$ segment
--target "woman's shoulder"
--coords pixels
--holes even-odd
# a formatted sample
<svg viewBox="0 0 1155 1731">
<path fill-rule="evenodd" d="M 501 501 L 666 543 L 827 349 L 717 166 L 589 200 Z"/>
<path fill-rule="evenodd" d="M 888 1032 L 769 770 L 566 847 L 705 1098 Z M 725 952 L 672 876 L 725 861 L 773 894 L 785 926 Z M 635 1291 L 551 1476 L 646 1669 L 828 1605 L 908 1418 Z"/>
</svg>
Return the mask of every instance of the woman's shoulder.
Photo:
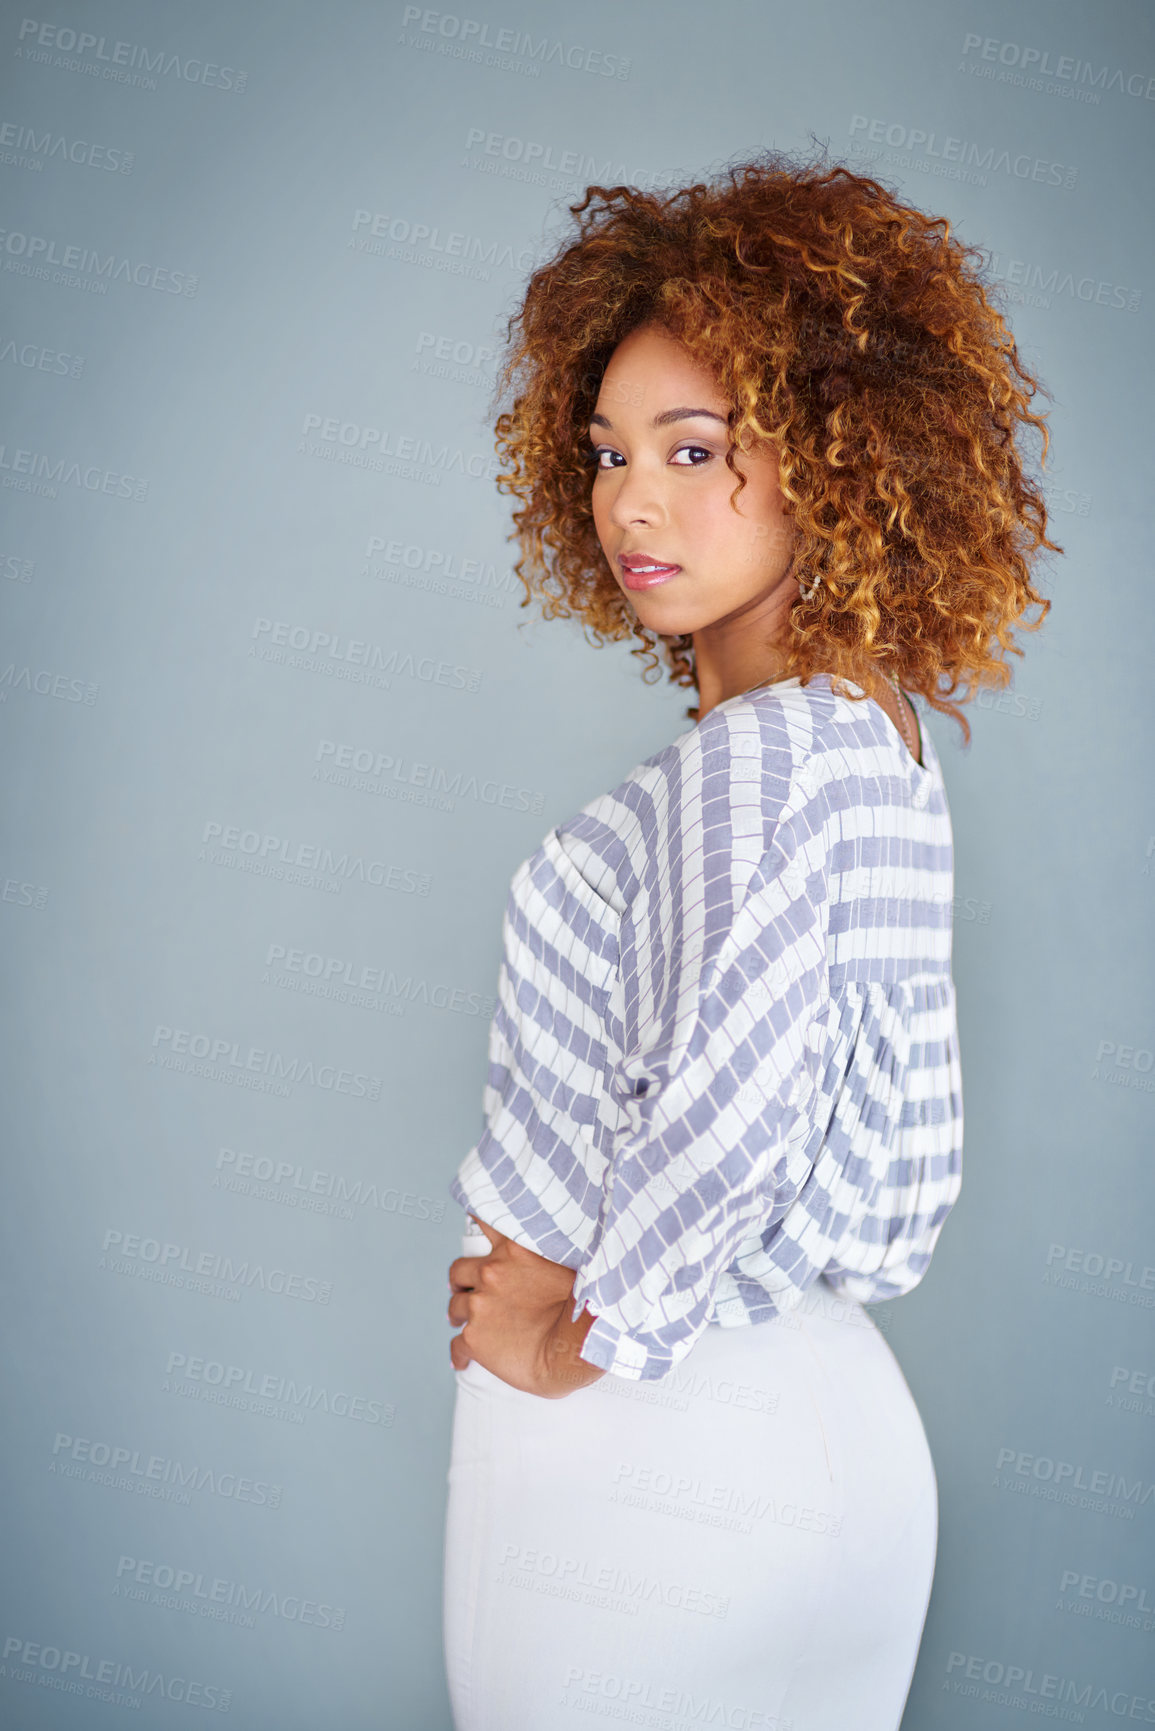
<svg viewBox="0 0 1155 1731">
<path fill-rule="evenodd" d="M 723 700 L 666 746 L 640 763 L 619 785 L 582 809 L 606 819 L 645 810 L 656 824 L 659 813 L 679 813 L 708 829 L 748 820 L 756 806 L 764 824 L 773 825 L 820 791 L 847 784 L 843 802 L 872 803 L 885 796 L 903 803 L 908 793 L 917 807 L 920 783 L 929 789 L 942 778 L 930 735 L 922 728 L 923 762 L 920 766 L 881 706 L 868 700 L 856 700 L 834 689 L 831 676 L 817 673 L 804 687 L 798 678 L 780 681 Z"/>
<path fill-rule="evenodd" d="M 725 881 L 735 893 L 754 875 L 783 819 L 809 795 L 814 784 L 805 767 L 813 747 L 814 728 L 806 724 L 804 713 L 789 705 L 755 704 L 735 697 L 716 706 L 701 720 L 638 764 L 612 788 L 591 800 L 550 835 L 602 897 L 621 908 L 633 903 L 644 889 L 661 901 L 673 881 L 700 882 L 717 889 Z"/>
<path fill-rule="evenodd" d="M 632 902 L 647 880 L 655 889 L 687 874 L 727 880 L 735 892 L 750 882 L 772 848 L 793 834 L 788 849 L 829 829 L 833 814 L 840 837 L 854 827 L 854 810 L 874 835 L 888 823 L 882 806 L 889 806 L 897 830 L 947 814 L 937 758 L 924 728 L 924 767 L 918 764 L 881 707 L 868 701 L 856 702 L 835 692 L 824 673 L 803 686 L 796 678 L 728 698 L 551 832 L 552 844 L 564 851 L 603 900 L 620 908 Z"/>
<path fill-rule="evenodd" d="M 783 752 L 788 740 L 794 782 L 807 797 L 825 789 L 839 807 L 892 807 L 895 814 L 928 811 L 950 820 L 941 765 L 932 737 L 920 720 L 921 762 L 915 758 L 890 715 L 851 680 L 843 680 L 839 689 L 832 675 L 818 672 L 805 687 L 797 678 L 754 690 L 719 707 L 739 714 L 753 705 L 769 750 Z"/>
</svg>

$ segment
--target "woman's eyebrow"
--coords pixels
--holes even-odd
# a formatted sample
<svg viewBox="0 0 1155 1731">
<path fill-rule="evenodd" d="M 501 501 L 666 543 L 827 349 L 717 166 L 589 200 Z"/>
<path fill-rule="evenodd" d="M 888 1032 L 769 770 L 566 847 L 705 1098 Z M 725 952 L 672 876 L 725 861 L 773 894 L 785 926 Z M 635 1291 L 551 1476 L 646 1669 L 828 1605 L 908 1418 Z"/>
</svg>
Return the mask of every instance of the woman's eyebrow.
<svg viewBox="0 0 1155 1731">
<path fill-rule="evenodd" d="M 658 428 L 686 418 L 707 417 L 726 424 L 728 418 L 710 410 L 702 408 L 676 407 L 662 412 L 655 416 L 651 423 L 652 427 Z M 612 424 L 607 417 L 595 412 L 591 417 L 590 426 L 598 425 L 612 431 Z"/>
</svg>

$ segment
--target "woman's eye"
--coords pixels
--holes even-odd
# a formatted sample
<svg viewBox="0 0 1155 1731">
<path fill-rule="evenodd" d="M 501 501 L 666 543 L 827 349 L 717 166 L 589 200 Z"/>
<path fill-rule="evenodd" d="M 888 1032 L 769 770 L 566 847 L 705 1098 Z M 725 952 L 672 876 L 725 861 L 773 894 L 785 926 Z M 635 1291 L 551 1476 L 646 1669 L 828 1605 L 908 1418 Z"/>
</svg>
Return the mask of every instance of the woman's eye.
<svg viewBox="0 0 1155 1731">
<path fill-rule="evenodd" d="M 617 458 L 621 454 L 608 447 L 598 447 L 586 453 L 587 460 L 591 465 L 600 470 L 608 469 L 615 465 L 611 463 L 602 463 L 602 457 Z M 692 445 L 688 445 L 679 448 L 674 454 L 675 459 L 686 453 L 697 453 L 701 459 L 709 460 L 714 454 L 705 448 Z M 701 461 L 678 463 L 677 466 L 694 467 L 703 466 Z"/>
</svg>

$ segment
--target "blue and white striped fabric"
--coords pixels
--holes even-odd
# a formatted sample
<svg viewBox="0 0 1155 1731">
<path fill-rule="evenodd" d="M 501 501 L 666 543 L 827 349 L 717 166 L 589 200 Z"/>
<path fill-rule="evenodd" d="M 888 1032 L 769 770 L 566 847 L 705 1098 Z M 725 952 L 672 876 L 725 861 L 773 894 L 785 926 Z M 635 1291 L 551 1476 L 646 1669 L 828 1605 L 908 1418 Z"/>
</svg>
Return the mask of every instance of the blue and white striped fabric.
<svg viewBox="0 0 1155 1731">
<path fill-rule="evenodd" d="M 920 767 L 879 705 L 847 698 L 822 674 L 805 687 L 790 679 L 727 700 L 546 838 L 513 876 L 503 922 L 504 947 L 483 1100 L 484 1130 L 449 1186 L 453 1200 L 512 1239 L 576 1271 L 573 1315 L 596 1315 L 581 1354 L 588 1362 L 630 1380 L 657 1380 L 684 1357 L 707 1325 L 739 1326 L 789 1311 L 820 1275 L 838 1292 L 864 1303 L 905 1293 L 919 1283 L 960 1187 L 964 1115 L 952 966 L 953 836 L 939 759 L 925 727 Z"/>
</svg>

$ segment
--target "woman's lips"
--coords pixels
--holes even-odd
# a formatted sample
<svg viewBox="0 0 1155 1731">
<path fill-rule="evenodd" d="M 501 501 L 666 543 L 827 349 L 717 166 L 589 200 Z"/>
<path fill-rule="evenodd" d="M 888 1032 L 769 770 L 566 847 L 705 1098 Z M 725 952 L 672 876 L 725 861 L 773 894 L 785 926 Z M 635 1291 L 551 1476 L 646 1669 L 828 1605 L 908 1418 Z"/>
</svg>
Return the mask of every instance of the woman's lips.
<svg viewBox="0 0 1155 1731">
<path fill-rule="evenodd" d="M 622 563 L 620 567 L 626 588 L 633 590 L 645 590 L 656 586 L 668 580 L 680 572 L 681 567 L 677 565 L 648 565 L 634 569 Z"/>
</svg>

